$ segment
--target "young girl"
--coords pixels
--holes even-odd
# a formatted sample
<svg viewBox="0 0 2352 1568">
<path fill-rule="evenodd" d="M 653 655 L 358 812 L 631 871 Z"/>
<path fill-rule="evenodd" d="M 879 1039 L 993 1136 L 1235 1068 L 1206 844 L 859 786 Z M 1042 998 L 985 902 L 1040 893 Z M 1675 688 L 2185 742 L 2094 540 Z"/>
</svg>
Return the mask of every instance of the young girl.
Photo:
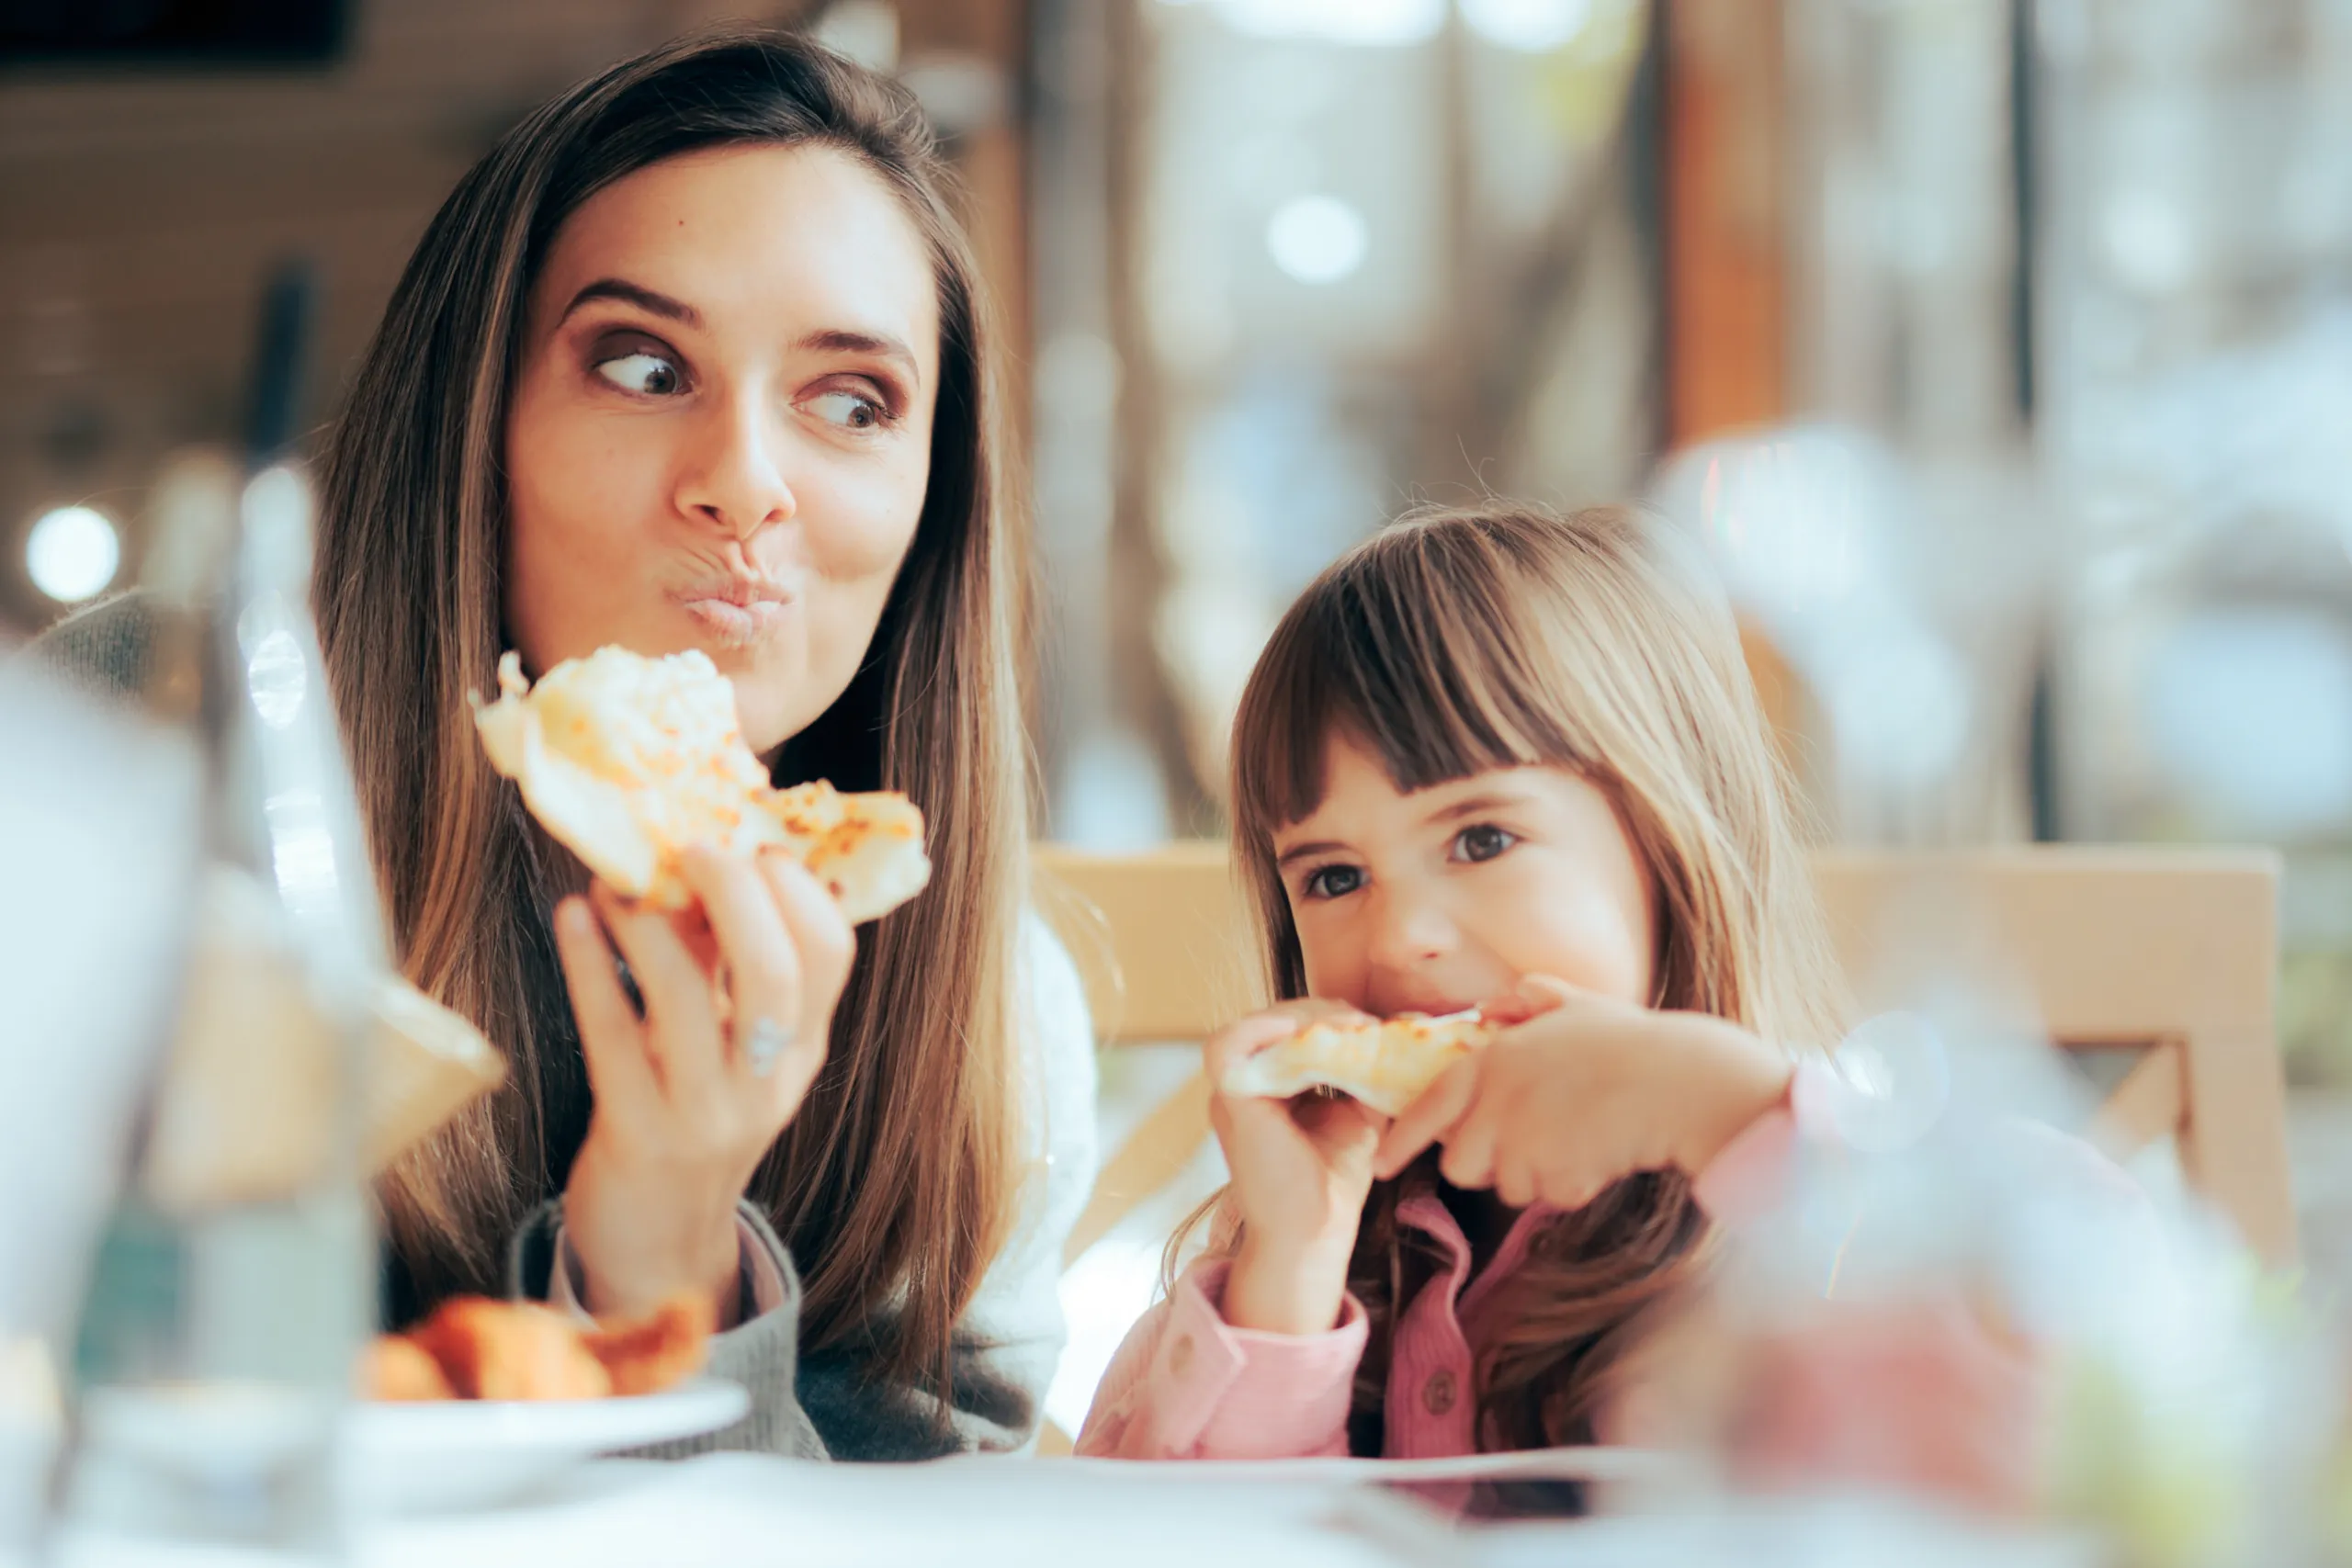
<svg viewBox="0 0 2352 1568">
<path fill-rule="evenodd" d="M 1237 861 L 1262 923 L 1278 1005 L 1225 1029 L 1206 1044 L 1209 1077 L 1318 1016 L 1484 1010 L 1510 1028 L 1449 1072 L 1392 1123 L 1341 1096 L 1216 1100 L 1212 1117 L 1233 1181 L 1213 1204 L 1212 1244 L 1128 1337 L 1101 1385 L 1078 1446 L 1083 1454 L 1136 1458 L 1425 1457 L 1626 1438 L 1637 1348 L 1693 1278 L 1711 1224 L 1756 1201 L 1795 1134 L 1795 1056 L 1839 1037 L 1835 973 L 1730 615 L 1636 515 L 1604 508 L 1565 517 L 1499 504 L 1409 517 L 1351 552 L 1309 588 L 1275 631 L 1242 698 L 1232 743 Z M 1954 1412 L 2007 1404 L 2017 1380 L 1982 1355 L 1951 1382 Z"/>
</svg>

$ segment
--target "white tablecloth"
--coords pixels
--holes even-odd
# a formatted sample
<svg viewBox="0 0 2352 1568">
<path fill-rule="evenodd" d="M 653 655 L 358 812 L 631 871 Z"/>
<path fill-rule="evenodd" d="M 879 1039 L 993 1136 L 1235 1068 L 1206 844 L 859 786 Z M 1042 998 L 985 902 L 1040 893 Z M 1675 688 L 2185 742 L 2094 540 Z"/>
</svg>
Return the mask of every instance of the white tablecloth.
<svg viewBox="0 0 2352 1568">
<path fill-rule="evenodd" d="M 821 1465 L 719 1454 L 673 1465 L 609 1461 L 582 1468 L 552 1493 L 500 1510 L 377 1522 L 356 1532 L 355 1561 L 368 1568 L 631 1568 L 775 1563 L 985 1568 L 1115 1562 L 1119 1568 L 1416 1568 L 1439 1563 L 1514 1568 L 1690 1568 L 1751 1563 L 1969 1568 L 1990 1562 L 2035 1568 L 2083 1568 L 2100 1560 L 2085 1540 L 1987 1535 L 1903 1510 L 1871 1506 L 1604 1519 L 1575 1524 L 1460 1527 L 1362 1484 L 1363 1466 L 1310 1464 L 1272 1481 L 1264 1472 L 1209 1466 L 1108 1466 L 1080 1461 L 970 1459 L 918 1466 Z M 66 1543 L 57 1568 L 264 1568 L 265 1560 L 244 1553 L 85 1540 Z"/>
</svg>

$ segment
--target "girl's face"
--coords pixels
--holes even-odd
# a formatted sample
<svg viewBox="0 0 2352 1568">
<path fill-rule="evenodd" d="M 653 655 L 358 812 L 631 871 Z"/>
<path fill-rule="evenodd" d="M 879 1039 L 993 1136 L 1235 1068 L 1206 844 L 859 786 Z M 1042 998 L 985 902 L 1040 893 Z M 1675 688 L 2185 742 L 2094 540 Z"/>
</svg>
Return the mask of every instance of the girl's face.
<svg viewBox="0 0 2352 1568">
<path fill-rule="evenodd" d="M 1310 816 L 1276 834 L 1274 849 L 1300 941 L 1309 992 L 1384 1018 L 1406 1010 L 1442 1015 L 1498 999 L 1527 974 L 1544 974 L 1615 999 L 1645 1006 L 1652 998 L 1656 916 L 1650 881 L 1614 806 L 1601 791 L 1569 771 L 1545 765 L 1496 770 L 1408 794 L 1398 792 L 1375 757 L 1342 735 L 1328 743 L 1324 798 Z"/>
<path fill-rule="evenodd" d="M 745 739 L 763 755 L 805 728 L 841 695 L 865 657 L 924 503 L 939 364 L 937 282 L 916 226 L 876 175 L 835 149 L 757 146 L 684 155 L 640 170 L 596 194 L 562 224 L 532 291 L 505 442 L 508 511 L 503 609 L 507 632 L 533 673 L 612 643 L 651 656 L 700 648 L 733 682 Z"/>
</svg>

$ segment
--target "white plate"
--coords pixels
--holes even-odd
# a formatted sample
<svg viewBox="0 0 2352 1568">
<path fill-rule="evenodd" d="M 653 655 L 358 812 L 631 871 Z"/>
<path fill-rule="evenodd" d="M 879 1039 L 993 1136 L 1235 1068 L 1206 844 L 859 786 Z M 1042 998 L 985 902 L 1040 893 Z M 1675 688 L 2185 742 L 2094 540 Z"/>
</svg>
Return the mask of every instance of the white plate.
<svg viewBox="0 0 2352 1568">
<path fill-rule="evenodd" d="M 714 1432 L 740 1421 L 751 1406 L 746 1390 L 732 1382 L 705 1378 L 659 1394 L 588 1401 L 364 1404 L 352 1407 L 345 1425 L 345 1498 L 354 1508 L 370 1514 L 410 1513 L 476 1506 L 518 1495 L 591 1457 Z"/>
<path fill-rule="evenodd" d="M 130 1460 L 191 1477 L 262 1473 L 315 1450 L 330 1425 L 339 1426 L 344 1495 L 348 1507 L 367 1515 L 446 1511 L 483 1506 L 517 1496 L 594 1456 L 707 1434 L 734 1424 L 751 1408 L 747 1392 L 733 1382 L 706 1377 L 663 1393 L 593 1401 L 361 1403 L 330 1410 L 265 1389 L 218 1385 L 163 1392 L 107 1390 L 94 1395 L 86 1410 L 92 1438 Z"/>
</svg>

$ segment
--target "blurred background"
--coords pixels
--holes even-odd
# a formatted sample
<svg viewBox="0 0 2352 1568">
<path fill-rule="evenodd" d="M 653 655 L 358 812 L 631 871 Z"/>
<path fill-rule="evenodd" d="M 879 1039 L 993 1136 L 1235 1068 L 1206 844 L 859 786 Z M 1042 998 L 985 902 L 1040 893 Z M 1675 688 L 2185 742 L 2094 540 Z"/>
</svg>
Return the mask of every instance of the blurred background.
<svg viewBox="0 0 2352 1568">
<path fill-rule="evenodd" d="M 1222 729 L 1262 637 L 1291 595 L 1332 556 L 1405 505 L 1502 492 L 1566 504 L 1639 497 L 1705 544 L 1725 573 L 1785 752 L 1826 834 L 1860 844 L 2080 840 L 2266 842 L 2284 851 L 2282 1040 L 2299 1098 L 2298 1195 L 2312 1213 L 2352 1213 L 2352 1171 L 2331 1177 L 2338 1086 L 2352 1084 L 2352 0 L 0 0 L 0 637 L 24 636 L 136 571 L 148 485 L 172 452 L 323 423 L 415 237 L 458 174 L 532 105 L 587 72 L 685 28 L 736 16 L 803 26 L 914 89 L 962 166 L 981 254 L 1014 345 L 1015 405 L 1049 594 L 1035 710 L 1053 836 L 1111 850 L 1218 829 Z M 305 375 L 256 377 L 293 342 Z"/>
</svg>

